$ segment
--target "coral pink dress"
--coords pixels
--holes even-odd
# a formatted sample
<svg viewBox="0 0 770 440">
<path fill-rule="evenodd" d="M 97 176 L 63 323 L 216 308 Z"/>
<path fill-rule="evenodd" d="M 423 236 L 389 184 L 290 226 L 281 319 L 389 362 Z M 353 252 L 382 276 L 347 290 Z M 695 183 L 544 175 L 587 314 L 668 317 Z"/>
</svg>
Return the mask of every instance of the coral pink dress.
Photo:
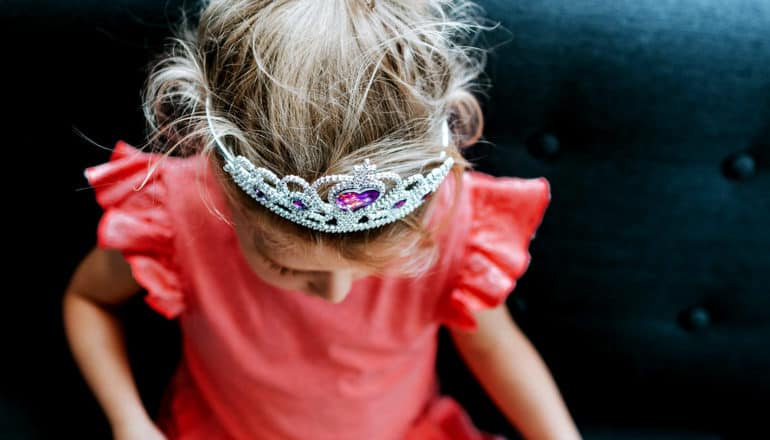
<svg viewBox="0 0 770 440">
<path fill-rule="evenodd" d="M 161 157 L 119 142 L 109 162 L 85 170 L 104 213 L 98 228 L 98 246 L 122 251 L 137 281 L 147 289 L 146 303 L 167 318 L 178 318 L 182 333 L 182 357 L 156 421 L 171 440 L 253 439 L 414 440 L 486 440 L 498 437 L 478 431 L 460 405 L 448 396 L 440 396 L 435 369 L 439 325 L 470 330 L 475 328 L 473 312 L 502 304 L 530 263 L 529 247 L 551 198 L 548 180 L 493 176 L 466 170 L 459 206 L 441 239 L 442 255 L 431 273 L 417 279 L 366 277 L 355 282 L 349 295 L 342 303 L 332 304 L 300 292 L 283 290 L 264 283 L 250 268 L 240 251 L 234 231 L 216 212 L 229 216 L 222 189 L 217 185 L 208 161 L 201 156 L 164 159 L 147 179 L 149 167 Z M 437 193 L 431 222 L 450 206 L 455 179 L 447 178 Z"/>
</svg>

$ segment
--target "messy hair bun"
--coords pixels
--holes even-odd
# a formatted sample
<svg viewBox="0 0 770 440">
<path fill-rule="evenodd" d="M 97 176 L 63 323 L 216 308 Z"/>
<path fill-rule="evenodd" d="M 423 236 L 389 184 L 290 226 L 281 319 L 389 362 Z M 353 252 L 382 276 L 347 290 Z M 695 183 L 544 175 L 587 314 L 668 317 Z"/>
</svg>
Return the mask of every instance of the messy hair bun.
<svg viewBox="0 0 770 440">
<path fill-rule="evenodd" d="M 205 102 L 210 99 L 213 129 L 234 154 L 244 156 L 257 166 L 267 167 L 280 176 L 293 173 L 311 182 L 326 174 L 346 174 L 367 157 L 381 170 L 405 176 L 424 172 L 423 164 L 441 151 L 439 132 L 444 120 L 449 119 L 454 142 L 447 152 L 456 160 L 452 172 L 459 196 L 462 172 L 472 165 L 464 159 L 459 149 L 478 140 L 484 123 L 474 92 L 483 89 L 479 81 L 485 65 L 485 51 L 461 44 L 483 28 L 479 23 L 480 9 L 470 1 L 434 0 L 350 0 L 328 1 L 306 0 L 212 0 L 205 2 L 196 27 L 185 26 L 161 60 L 154 66 L 147 82 L 144 108 L 153 144 L 179 154 L 205 153 L 221 169 L 221 159 L 215 154 L 214 141 L 205 114 Z M 282 233 L 277 235 L 336 247 L 344 257 L 377 265 L 371 249 L 377 247 L 380 261 L 389 250 L 409 260 L 410 272 L 421 273 L 435 261 L 434 231 L 427 231 L 425 215 L 433 197 L 402 220 L 375 229 L 336 235 L 305 228 L 270 212 L 244 195 L 226 175 L 218 175 L 230 199 L 247 208 L 262 224 Z"/>
<path fill-rule="evenodd" d="M 459 90 L 448 98 L 448 122 L 458 147 L 463 148 L 470 146 L 479 141 L 483 133 L 484 120 L 483 119 L 483 114 L 478 101 L 473 95 L 464 90 Z"/>
</svg>

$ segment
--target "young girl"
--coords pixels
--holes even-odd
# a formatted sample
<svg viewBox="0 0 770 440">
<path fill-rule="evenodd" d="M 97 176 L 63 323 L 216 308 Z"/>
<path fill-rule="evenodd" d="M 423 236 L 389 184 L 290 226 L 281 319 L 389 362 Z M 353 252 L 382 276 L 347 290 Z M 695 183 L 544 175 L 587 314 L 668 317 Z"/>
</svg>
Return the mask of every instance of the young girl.
<svg viewBox="0 0 770 440">
<path fill-rule="evenodd" d="M 211 0 L 205 4 L 196 30 L 179 39 L 148 79 L 146 109 L 155 144 L 165 146 L 165 153 L 145 153 L 119 141 L 109 162 L 85 171 L 104 213 L 98 228 L 98 245 L 79 265 L 64 296 L 66 333 L 77 362 L 108 418 L 116 439 L 422 439 L 499 439 L 476 429 L 463 409 L 452 398 L 440 395 L 434 367 L 439 325 L 448 325 L 459 351 L 490 396 L 526 439 L 579 439 L 574 424 L 544 363 L 508 314 L 504 301 L 531 262 L 528 247 L 551 199 L 546 179 L 497 178 L 471 170 L 459 149 L 478 141 L 483 126 L 479 106 L 469 91 L 483 69 L 483 58 L 453 40 L 472 28 L 472 4 L 435 0 Z M 148 305 L 166 317 L 180 319 L 184 353 L 158 415 L 151 417 L 143 407 L 131 374 L 114 307 L 144 288 Z"/>
</svg>

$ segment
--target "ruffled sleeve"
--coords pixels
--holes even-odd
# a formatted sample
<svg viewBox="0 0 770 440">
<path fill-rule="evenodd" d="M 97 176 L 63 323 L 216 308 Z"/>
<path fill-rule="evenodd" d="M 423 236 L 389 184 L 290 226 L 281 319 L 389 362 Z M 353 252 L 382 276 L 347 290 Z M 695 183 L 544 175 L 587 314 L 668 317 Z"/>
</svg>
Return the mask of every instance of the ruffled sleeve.
<svg viewBox="0 0 770 440">
<path fill-rule="evenodd" d="M 477 326 L 473 312 L 502 304 L 515 287 L 517 280 L 527 271 L 530 261 L 529 245 L 541 223 L 551 198 L 549 182 L 543 177 L 530 179 L 511 177 L 495 177 L 475 171 L 468 171 L 472 178 L 465 180 L 469 184 L 471 220 L 463 252 L 455 266 L 457 274 L 439 305 L 439 320 L 447 326 L 467 330 L 475 330 Z"/>
<path fill-rule="evenodd" d="M 162 166 L 157 167 L 148 175 L 154 164 L 162 156 L 142 152 L 123 142 L 118 142 L 109 162 L 86 169 L 84 175 L 95 190 L 96 200 L 104 211 L 98 226 L 98 247 L 120 250 L 129 264 L 134 277 L 147 291 L 145 298 L 148 305 L 168 319 L 178 316 L 184 308 L 180 279 L 174 259 L 174 234 L 165 202 L 167 195 Z"/>
</svg>

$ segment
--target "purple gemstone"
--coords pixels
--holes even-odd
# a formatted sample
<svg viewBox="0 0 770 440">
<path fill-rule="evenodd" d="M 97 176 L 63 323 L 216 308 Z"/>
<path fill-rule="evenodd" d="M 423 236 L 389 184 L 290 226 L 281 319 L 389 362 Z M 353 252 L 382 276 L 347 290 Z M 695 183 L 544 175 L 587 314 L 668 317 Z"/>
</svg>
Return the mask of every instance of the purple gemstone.
<svg viewBox="0 0 770 440">
<path fill-rule="evenodd" d="M 406 202 L 406 199 L 404 199 L 397 202 L 393 205 L 393 208 L 399 208 L 403 206 Z"/>
<path fill-rule="evenodd" d="M 307 208 L 304 203 L 300 200 L 294 200 L 292 204 L 302 210 L 308 209 Z"/>
<path fill-rule="evenodd" d="M 260 190 L 257 190 L 257 197 L 262 198 L 266 195 Z"/>
<path fill-rule="evenodd" d="M 430 193 L 426 193 L 422 198 L 422 200 L 424 200 L 430 197 L 432 193 L 433 192 L 428 192 Z"/>
<path fill-rule="evenodd" d="M 361 193 L 353 192 L 347 192 L 339 194 L 336 198 L 336 205 L 342 210 L 347 211 L 348 209 L 355 211 L 370 205 L 376 201 L 380 194 L 377 190 L 369 190 Z"/>
</svg>

